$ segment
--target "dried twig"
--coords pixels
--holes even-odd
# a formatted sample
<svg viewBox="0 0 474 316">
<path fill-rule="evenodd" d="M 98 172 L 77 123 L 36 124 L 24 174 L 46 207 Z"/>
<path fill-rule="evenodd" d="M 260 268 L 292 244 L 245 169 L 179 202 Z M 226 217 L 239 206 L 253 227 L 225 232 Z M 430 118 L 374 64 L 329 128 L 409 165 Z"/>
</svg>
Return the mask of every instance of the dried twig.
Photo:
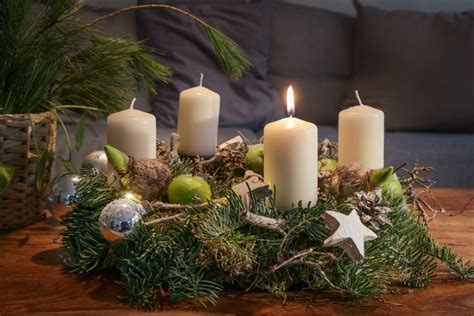
<svg viewBox="0 0 474 316">
<path fill-rule="evenodd" d="M 179 159 L 178 149 L 180 144 L 180 137 L 178 133 L 172 133 L 170 137 L 170 159 L 173 160 L 179 161 L 180 157 Z"/>
<path fill-rule="evenodd" d="M 316 217 L 312 217 L 305 219 L 296 225 L 291 228 L 288 232 L 284 234 L 284 238 L 282 240 L 280 244 L 279 249 L 277 256 L 280 261 L 283 259 L 283 253 L 287 244 L 290 239 L 290 236 L 298 229 L 302 227 L 313 220 L 320 218 L 320 216 L 314 216 Z"/>
<path fill-rule="evenodd" d="M 184 217 L 186 215 L 183 213 L 177 213 L 177 214 L 153 220 L 145 223 L 145 225 L 149 226 L 153 225 L 157 225 L 162 223 L 177 219 Z"/>
<path fill-rule="evenodd" d="M 96 19 L 85 25 L 89 26 L 110 18 L 123 13 L 134 10 L 141 9 L 153 8 L 158 9 L 166 9 L 174 11 L 189 17 L 199 23 L 205 27 L 209 26 L 205 21 L 183 10 L 173 6 L 165 4 L 146 4 L 142 5 L 136 5 L 125 8 L 118 10 Z"/>
<path fill-rule="evenodd" d="M 282 234 L 285 234 L 284 230 L 282 229 L 282 225 L 285 223 L 284 220 L 267 217 L 255 214 L 248 210 L 243 213 L 245 221 L 249 223 L 250 224 L 263 228 L 272 230 L 278 232 Z"/>
<path fill-rule="evenodd" d="M 224 203 L 228 200 L 225 198 L 217 198 L 219 199 L 210 200 L 210 201 L 197 204 L 178 204 L 168 203 L 160 201 L 153 201 L 155 202 L 148 203 L 148 205 L 153 211 L 164 210 L 181 210 L 190 208 L 199 209 L 204 209 L 208 207 L 209 207 L 209 205 L 213 203 L 218 204 Z"/>
<path fill-rule="evenodd" d="M 286 260 L 272 267 L 267 273 L 268 274 L 274 273 L 282 268 L 287 267 L 293 265 L 301 264 L 319 268 L 322 266 L 318 263 L 314 262 L 305 260 L 306 257 L 310 255 L 319 255 L 330 259 L 330 261 L 336 260 L 336 257 L 332 253 L 320 252 L 315 251 L 313 247 L 305 250 L 301 251 L 297 254 Z"/>
</svg>

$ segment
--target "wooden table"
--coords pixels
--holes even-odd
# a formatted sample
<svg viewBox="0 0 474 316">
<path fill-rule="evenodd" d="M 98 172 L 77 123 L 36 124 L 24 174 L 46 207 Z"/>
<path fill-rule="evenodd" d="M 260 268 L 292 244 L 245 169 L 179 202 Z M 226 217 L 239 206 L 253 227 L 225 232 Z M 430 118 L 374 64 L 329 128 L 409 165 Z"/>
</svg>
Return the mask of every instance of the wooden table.
<svg viewBox="0 0 474 316">
<path fill-rule="evenodd" d="M 47 314 L 53 312 L 71 315 L 102 315 L 133 314 L 138 312 L 117 301 L 115 297 L 123 290 L 113 283 L 114 276 L 80 280 L 61 273 L 59 250 L 60 245 L 59 238 L 61 227 L 52 225 L 52 219 L 47 220 L 14 232 L 0 233 L 0 315 L 7 315 L 13 313 L 34 313 Z M 356 302 L 322 292 L 304 293 L 290 293 L 288 301 L 284 303 L 268 294 L 262 293 L 225 292 L 218 305 L 207 309 L 196 308 L 188 304 L 164 307 L 160 313 L 178 315 L 211 313 L 216 314 L 263 315 L 304 314 L 408 314 L 474 314 L 474 281 L 461 281 L 447 272 L 445 266 L 441 268 L 431 287 L 419 290 L 410 289 L 402 290 L 402 295 L 385 295 L 386 300 L 403 304 L 395 306 L 368 299 L 361 305 Z M 431 226 L 432 234 L 442 243 L 449 245 L 458 253 L 464 255 L 466 259 L 474 259 L 474 189 L 439 189 L 434 192 L 447 211 L 454 213 L 461 209 L 470 201 L 469 205 L 461 215 L 454 217 L 439 215 Z"/>
</svg>

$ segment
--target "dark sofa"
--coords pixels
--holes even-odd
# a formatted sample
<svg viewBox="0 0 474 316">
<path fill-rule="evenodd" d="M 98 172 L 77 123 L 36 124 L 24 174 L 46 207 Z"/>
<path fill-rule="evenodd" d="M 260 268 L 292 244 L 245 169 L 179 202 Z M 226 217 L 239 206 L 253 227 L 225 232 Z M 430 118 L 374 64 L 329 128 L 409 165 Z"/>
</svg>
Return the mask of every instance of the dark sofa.
<svg viewBox="0 0 474 316">
<path fill-rule="evenodd" d="M 356 44 L 355 22 L 354 17 L 315 8 L 304 7 L 299 5 L 273 3 L 271 11 L 271 33 L 267 75 L 270 85 L 283 96 L 283 92 L 290 83 L 294 85 L 297 96 L 297 117 L 314 122 L 319 126 L 319 137 L 337 140 L 337 113 L 352 101 L 349 93 L 354 82 L 354 61 L 353 57 Z M 444 130 L 442 126 L 435 129 L 415 130 L 389 124 L 390 128 L 386 134 L 385 164 L 397 166 L 405 162 L 434 166 L 436 170 L 434 178 L 441 187 L 474 187 L 474 134 L 470 132 L 452 132 L 451 127 Z M 74 158 L 77 165 L 89 151 L 101 148 L 105 142 L 105 123 L 99 122 L 89 130 L 86 144 Z M 242 125 L 222 127 L 219 132 L 219 140 L 223 141 L 232 137 L 239 131 L 250 139 L 256 139 L 261 136 L 261 130 L 249 128 Z M 119 30 L 122 35 L 124 26 L 133 27 L 134 15 L 126 15 L 104 27 Z M 474 97 L 463 114 L 474 127 Z M 159 139 L 167 140 L 174 127 L 159 127 L 158 133 Z M 59 132 L 58 155 L 65 156 L 66 151 L 63 133 Z M 401 104 L 399 111 L 405 111 L 407 117 L 418 110 L 412 107 L 404 108 Z M 147 99 L 142 99 L 141 106 L 148 110 Z M 58 173 L 61 168 L 57 161 L 53 173 Z M 371 97 L 365 103 L 378 108 L 378 103 L 370 103 Z M 391 120 L 390 111 L 386 116 L 386 122 Z M 72 133 L 75 127 L 70 124 L 68 128 Z M 430 120 L 430 113 L 426 113 L 426 119 Z M 474 81 L 470 83 L 474 91 Z M 474 48 L 474 41 L 469 44 Z M 364 90 L 360 91 L 364 98 Z M 281 102 L 274 105 L 281 106 Z"/>
</svg>

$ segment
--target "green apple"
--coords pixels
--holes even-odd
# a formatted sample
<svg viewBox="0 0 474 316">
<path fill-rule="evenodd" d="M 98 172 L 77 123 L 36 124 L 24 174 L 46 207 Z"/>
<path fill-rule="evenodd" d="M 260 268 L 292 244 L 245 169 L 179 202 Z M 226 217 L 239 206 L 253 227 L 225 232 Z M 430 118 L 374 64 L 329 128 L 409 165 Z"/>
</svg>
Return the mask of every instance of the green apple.
<svg viewBox="0 0 474 316">
<path fill-rule="evenodd" d="M 318 163 L 319 171 L 332 171 L 336 169 L 338 164 L 337 160 L 328 158 L 322 158 Z"/>
<path fill-rule="evenodd" d="M 167 191 L 168 199 L 170 203 L 184 204 L 188 204 L 204 202 L 210 199 L 212 195 L 211 189 L 208 183 L 202 178 L 197 176 L 187 175 L 182 175 L 173 179 Z"/>
<path fill-rule="evenodd" d="M 392 166 L 384 168 L 378 169 L 376 169 L 371 171 L 369 181 L 370 179 L 370 184 L 373 186 L 380 186 L 384 183 L 389 180 L 394 173 L 394 170 Z"/>
<path fill-rule="evenodd" d="M 393 195 L 398 195 L 402 194 L 402 187 L 398 177 L 395 173 L 387 180 L 381 186 L 384 192 L 387 192 Z"/>
<path fill-rule="evenodd" d="M 258 174 L 263 175 L 264 169 L 264 145 L 262 144 L 258 144 L 256 145 L 250 146 L 245 158 L 245 163 L 248 168 Z"/>
</svg>

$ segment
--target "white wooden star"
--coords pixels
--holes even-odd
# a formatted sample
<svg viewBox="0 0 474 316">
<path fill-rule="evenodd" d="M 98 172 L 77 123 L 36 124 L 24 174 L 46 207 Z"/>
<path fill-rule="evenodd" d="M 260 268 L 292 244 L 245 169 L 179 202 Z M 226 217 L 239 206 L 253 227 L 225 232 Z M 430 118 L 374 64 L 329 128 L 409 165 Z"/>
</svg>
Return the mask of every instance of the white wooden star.
<svg viewBox="0 0 474 316">
<path fill-rule="evenodd" d="M 324 216 L 324 220 L 333 234 L 324 241 L 324 246 L 330 247 L 335 246 L 341 247 L 348 256 L 354 261 L 361 261 L 364 257 L 364 242 L 377 238 L 376 234 L 362 223 L 356 210 L 352 210 L 350 214 L 346 215 L 338 212 L 330 211 L 325 212 Z"/>
</svg>

